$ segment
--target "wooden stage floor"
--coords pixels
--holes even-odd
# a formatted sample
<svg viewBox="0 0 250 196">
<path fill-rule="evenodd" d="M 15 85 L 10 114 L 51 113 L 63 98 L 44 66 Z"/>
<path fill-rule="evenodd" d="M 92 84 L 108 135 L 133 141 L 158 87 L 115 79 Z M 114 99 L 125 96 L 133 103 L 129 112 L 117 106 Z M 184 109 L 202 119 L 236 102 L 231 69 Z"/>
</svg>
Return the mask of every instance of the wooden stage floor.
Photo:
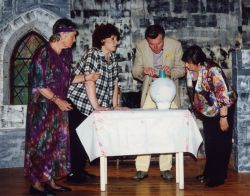
<svg viewBox="0 0 250 196">
<path fill-rule="evenodd" d="M 232 164 L 230 164 L 228 176 L 225 185 L 214 188 L 208 188 L 196 180 L 195 176 L 200 174 L 202 170 L 204 162 L 202 159 L 196 160 L 188 156 L 185 156 L 184 170 L 185 176 L 185 185 L 184 190 L 179 190 L 174 180 L 170 182 L 167 182 L 161 179 L 159 175 L 158 162 L 154 161 L 151 165 L 149 173 L 149 177 L 142 181 L 135 181 L 130 178 L 135 174 L 134 162 L 121 161 L 118 169 L 115 163 L 109 162 L 108 165 L 108 184 L 106 192 L 100 192 L 100 188 L 99 184 L 89 185 L 68 185 L 63 178 L 57 182 L 71 187 L 74 191 L 66 193 L 59 193 L 56 195 L 69 196 L 143 196 L 239 196 L 250 196 L 250 173 L 238 173 L 233 170 Z M 9 169 L 0 169 L 0 196 L 25 196 L 29 195 L 29 183 L 23 176 L 23 168 L 13 168 Z M 88 171 L 99 176 L 99 164 L 93 164 L 87 167 Z M 175 167 L 173 167 L 173 172 L 175 172 Z"/>
</svg>

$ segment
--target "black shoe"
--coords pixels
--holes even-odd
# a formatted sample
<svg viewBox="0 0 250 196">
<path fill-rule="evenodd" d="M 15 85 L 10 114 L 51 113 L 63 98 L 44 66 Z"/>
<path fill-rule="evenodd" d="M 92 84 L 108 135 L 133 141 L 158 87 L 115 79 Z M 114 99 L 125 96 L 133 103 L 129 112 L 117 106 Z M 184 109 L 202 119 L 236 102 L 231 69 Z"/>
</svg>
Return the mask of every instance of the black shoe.
<svg viewBox="0 0 250 196">
<path fill-rule="evenodd" d="M 161 173 L 161 177 L 165 180 L 168 180 L 169 181 L 173 179 L 174 178 L 170 171 L 168 170 L 164 171 L 159 172 Z"/>
<path fill-rule="evenodd" d="M 209 179 L 205 185 L 208 187 L 214 187 L 219 186 L 224 184 L 224 180 L 222 179 Z"/>
<path fill-rule="evenodd" d="M 87 171 L 84 171 L 81 173 L 80 174 L 81 177 L 89 179 L 94 178 L 98 178 L 100 177 L 93 174 L 88 173 Z"/>
<path fill-rule="evenodd" d="M 30 194 L 33 195 L 37 195 L 50 196 L 54 196 L 57 194 L 54 192 L 46 189 L 43 191 L 41 191 L 35 188 L 31 185 L 30 188 Z"/>
<path fill-rule="evenodd" d="M 61 185 L 56 185 L 61 188 L 53 188 L 51 185 L 47 184 L 45 185 L 45 189 L 53 192 L 68 192 L 72 191 L 72 189 Z"/>
<path fill-rule="evenodd" d="M 205 175 L 203 174 L 196 176 L 196 179 L 202 183 L 204 183 L 206 180 L 207 179 Z"/>
<path fill-rule="evenodd" d="M 67 178 L 67 182 L 74 183 L 82 183 L 87 179 L 78 175 L 76 175 L 72 173 L 68 175 Z"/>
<path fill-rule="evenodd" d="M 137 180 L 142 180 L 148 177 L 148 172 L 141 171 L 137 171 L 136 175 L 132 177 L 132 179 Z"/>
<path fill-rule="evenodd" d="M 67 177 L 67 181 L 68 183 L 77 184 L 99 184 L 100 182 L 99 178 L 88 178 L 84 175 L 76 175 L 72 173 L 70 173 Z"/>
</svg>

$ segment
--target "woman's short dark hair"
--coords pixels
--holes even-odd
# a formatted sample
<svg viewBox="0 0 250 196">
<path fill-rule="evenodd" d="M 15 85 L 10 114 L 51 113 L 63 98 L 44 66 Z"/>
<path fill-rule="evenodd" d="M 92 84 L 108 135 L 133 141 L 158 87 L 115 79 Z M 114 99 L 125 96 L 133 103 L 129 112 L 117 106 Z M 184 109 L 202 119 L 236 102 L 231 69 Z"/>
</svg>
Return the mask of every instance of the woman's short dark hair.
<svg viewBox="0 0 250 196">
<path fill-rule="evenodd" d="M 193 45 L 186 49 L 182 57 L 182 61 L 195 64 L 196 65 L 201 64 L 199 65 L 204 65 L 204 61 L 205 63 L 207 60 L 207 59 L 205 54 L 199 46 L 195 45 Z"/>
<path fill-rule="evenodd" d="M 104 43 L 103 44 L 103 39 L 108 38 L 109 38 L 113 35 L 116 36 L 118 41 L 120 40 L 120 34 L 118 30 L 114 25 L 108 23 L 106 24 L 97 25 L 93 33 L 92 38 L 92 46 L 97 48 L 100 49 Z"/>
<path fill-rule="evenodd" d="M 155 25 L 151 25 L 148 27 L 147 28 L 145 32 L 145 36 L 146 40 L 148 38 L 154 39 L 160 34 L 161 34 L 163 38 L 165 36 L 165 32 L 162 26 L 161 26 L 157 24 L 153 24 Z"/>
</svg>

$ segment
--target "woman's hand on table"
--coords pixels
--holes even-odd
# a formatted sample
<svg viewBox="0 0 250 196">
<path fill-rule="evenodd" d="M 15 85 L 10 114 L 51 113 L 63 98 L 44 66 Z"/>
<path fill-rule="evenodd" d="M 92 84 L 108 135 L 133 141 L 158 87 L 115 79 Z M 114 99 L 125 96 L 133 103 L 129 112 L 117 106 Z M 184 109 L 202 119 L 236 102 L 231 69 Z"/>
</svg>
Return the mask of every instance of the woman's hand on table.
<svg viewBox="0 0 250 196">
<path fill-rule="evenodd" d="M 100 106 L 96 106 L 98 107 L 94 108 L 94 111 L 106 111 L 111 110 L 109 108 Z"/>
<path fill-rule="evenodd" d="M 112 109 L 117 110 L 129 110 L 131 108 L 119 106 L 116 106 Z"/>
</svg>

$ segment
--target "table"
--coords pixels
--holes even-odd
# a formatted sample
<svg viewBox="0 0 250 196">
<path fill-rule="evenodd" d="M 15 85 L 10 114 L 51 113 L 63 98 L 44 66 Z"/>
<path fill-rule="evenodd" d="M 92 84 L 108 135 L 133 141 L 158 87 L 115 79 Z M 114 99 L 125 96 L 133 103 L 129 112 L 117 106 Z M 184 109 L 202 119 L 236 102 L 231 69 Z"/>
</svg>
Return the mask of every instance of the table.
<svg viewBox="0 0 250 196">
<path fill-rule="evenodd" d="M 107 156 L 137 155 L 141 154 L 168 153 L 176 153 L 176 183 L 179 183 L 179 188 L 184 190 L 184 177 L 183 152 L 188 152 L 196 156 L 202 139 L 199 129 L 191 113 L 187 110 L 176 109 L 166 110 L 161 110 L 151 109 L 147 110 L 143 109 L 133 109 L 129 110 L 122 110 L 93 112 L 90 116 L 81 123 L 77 129 L 78 135 L 89 157 L 90 161 L 100 157 L 100 185 L 101 191 L 105 191 L 107 182 Z"/>
</svg>

